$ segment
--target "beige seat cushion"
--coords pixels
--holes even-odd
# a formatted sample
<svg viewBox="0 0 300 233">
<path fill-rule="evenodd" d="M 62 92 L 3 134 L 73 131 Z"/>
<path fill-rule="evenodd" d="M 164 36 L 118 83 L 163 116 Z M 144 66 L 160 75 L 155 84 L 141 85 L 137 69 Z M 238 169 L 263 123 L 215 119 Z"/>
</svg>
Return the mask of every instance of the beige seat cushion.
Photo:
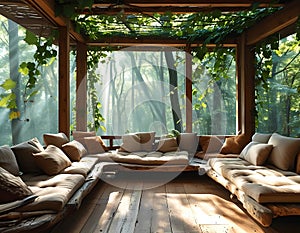
<svg viewBox="0 0 300 233">
<path fill-rule="evenodd" d="M 76 174 L 59 174 L 55 176 L 40 175 L 36 176 L 28 174 L 22 177 L 24 181 L 32 191 L 35 195 L 39 196 L 33 202 L 27 205 L 22 207 L 18 210 L 23 211 L 27 211 L 50 210 L 59 211 L 63 209 L 63 208 L 74 193 L 81 187 L 85 180 L 84 176 Z"/>
<path fill-rule="evenodd" d="M 237 187 L 255 200 L 260 203 L 300 203 L 300 176 L 293 172 L 287 172 L 274 168 L 276 167 L 256 166 L 239 158 L 232 159 L 229 158 L 225 159 L 216 158 L 209 160 L 209 165 L 218 173 L 233 183 Z"/>
<path fill-rule="evenodd" d="M 115 152 L 111 153 L 107 153 L 100 156 L 100 160 L 103 161 L 112 161 L 121 163 L 125 163 L 141 165 L 188 165 L 189 161 L 189 155 L 187 151 L 171 152 L 164 153 L 156 151 L 157 152 L 138 152 L 124 153 L 126 152 L 120 153 Z"/>
<path fill-rule="evenodd" d="M 228 154 L 212 153 L 207 153 L 203 151 L 202 151 L 195 153 L 195 157 L 205 160 L 208 160 L 212 158 L 235 158 L 239 157 L 239 154 Z"/>
<path fill-rule="evenodd" d="M 80 161 L 78 162 L 72 162 L 72 165 L 68 167 L 67 167 L 60 172 L 62 174 L 80 174 L 84 176 L 85 177 L 87 177 L 88 174 L 94 167 L 99 161 L 99 157 L 91 155 L 87 155 L 83 157 L 82 157 Z"/>
</svg>

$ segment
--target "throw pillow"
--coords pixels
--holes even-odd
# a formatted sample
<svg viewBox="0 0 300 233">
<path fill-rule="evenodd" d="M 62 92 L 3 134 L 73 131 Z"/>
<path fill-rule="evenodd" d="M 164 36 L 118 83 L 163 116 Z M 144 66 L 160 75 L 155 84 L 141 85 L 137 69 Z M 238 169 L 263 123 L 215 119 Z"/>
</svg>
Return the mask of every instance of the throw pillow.
<svg viewBox="0 0 300 233">
<path fill-rule="evenodd" d="M 128 152 L 134 152 L 141 151 L 140 137 L 138 135 L 134 134 L 127 134 L 122 136 L 122 143 L 120 147 L 119 151 Z"/>
<path fill-rule="evenodd" d="M 101 153 L 105 152 L 105 148 L 106 148 L 103 141 L 100 136 L 95 136 L 91 137 L 84 137 L 84 143 L 86 147 L 89 154 L 94 154 Z"/>
<path fill-rule="evenodd" d="M 0 147 L 0 167 L 4 168 L 6 170 L 12 174 L 16 176 L 20 175 L 19 174 L 19 166 L 18 166 L 16 158 L 13 152 L 10 147 L 5 145 Z"/>
<path fill-rule="evenodd" d="M 0 167 L 0 204 L 2 204 L 18 200 L 21 200 L 33 194 L 32 192 L 25 183 L 24 183 L 20 177 L 17 177 L 5 170 L 4 168 Z"/>
<path fill-rule="evenodd" d="M 272 134 L 265 134 L 259 133 L 255 133 L 252 137 L 252 141 L 255 142 L 264 143 L 268 143 L 269 140 Z"/>
<path fill-rule="evenodd" d="M 295 159 L 298 154 L 300 150 L 300 138 L 295 138 L 283 136 L 279 134 L 275 133 L 274 132 L 267 143 L 273 145 L 273 149 L 269 158 L 268 162 L 279 168 L 283 170 L 288 170 L 292 171 L 296 168 Z"/>
<path fill-rule="evenodd" d="M 83 131 L 73 131 L 72 133 L 74 140 L 76 140 L 80 138 L 89 137 L 91 137 L 96 136 L 96 132 L 94 131 L 89 132 Z"/>
<path fill-rule="evenodd" d="M 200 136 L 200 144 L 203 151 L 203 152 L 208 153 L 219 153 L 223 145 L 223 141 L 219 137 L 215 136 Z"/>
<path fill-rule="evenodd" d="M 180 133 L 180 135 L 178 137 L 178 144 L 181 151 L 188 151 L 190 153 L 195 153 L 197 149 L 199 140 L 198 141 L 197 133 Z"/>
<path fill-rule="evenodd" d="M 267 160 L 272 150 L 273 146 L 269 144 L 254 142 L 250 142 L 242 151 L 240 157 L 241 157 L 247 161 L 254 165 L 259 166 L 263 165 Z"/>
<path fill-rule="evenodd" d="M 249 142 L 249 141 L 246 135 L 245 134 L 241 134 L 236 136 L 226 138 L 224 144 L 221 149 L 220 153 L 223 154 L 239 154 Z"/>
<path fill-rule="evenodd" d="M 80 161 L 81 157 L 86 154 L 87 154 L 87 151 L 83 145 L 79 142 L 75 140 L 72 141 L 67 143 L 62 146 L 62 149 L 72 162 L 73 161 Z"/>
<path fill-rule="evenodd" d="M 37 165 L 34 158 L 33 153 L 38 153 L 44 150 L 42 147 L 38 145 L 38 139 L 34 138 L 30 140 L 13 146 L 11 148 L 14 153 L 21 172 L 26 173 L 40 173 L 42 172 L 40 168 Z"/>
<path fill-rule="evenodd" d="M 33 154 L 36 162 L 39 167 L 48 175 L 55 175 L 57 174 L 65 168 L 71 165 L 71 163 L 70 159 L 66 156 L 62 150 L 57 147 L 53 145 L 49 145 L 45 150 L 39 153 L 37 153 Z"/>
<path fill-rule="evenodd" d="M 158 144 L 158 148 L 157 150 L 164 153 L 169 152 L 176 151 L 178 150 L 178 146 L 176 138 L 163 138 L 161 139 L 160 139 Z"/>
<path fill-rule="evenodd" d="M 136 133 L 139 138 L 140 145 L 141 149 L 139 150 L 148 152 L 153 151 L 153 147 L 155 138 L 155 132 L 138 132 L 140 133 Z"/>
<path fill-rule="evenodd" d="M 84 138 L 87 137 L 92 137 L 96 136 L 96 132 L 94 131 L 89 132 L 85 131 L 74 131 L 72 132 L 73 138 L 73 139 L 81 143 L 86 149 L 87 151 L 87 145 L 86 147 L 85 142 Z"/>
<path fill-rule="evenodd" d="M 62 148 L 62 144 L 63 145 L 69 142 L 69 140 L 67 136 L 63 133 L 59 133 L 55 134 L 48 133 L 43 135 L 44 142 L 46 146 L 51 145 L 53 145 L 59 148 Z"/>
</svg>

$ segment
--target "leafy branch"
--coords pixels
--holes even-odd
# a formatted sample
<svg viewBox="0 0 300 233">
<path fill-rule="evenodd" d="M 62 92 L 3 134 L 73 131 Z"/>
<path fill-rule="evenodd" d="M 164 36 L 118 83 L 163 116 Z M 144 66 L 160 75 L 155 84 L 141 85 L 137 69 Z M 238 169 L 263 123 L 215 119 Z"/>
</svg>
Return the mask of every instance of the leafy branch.
<svg viewBox="0 0 300 233">
<path fill-rule="evenodd" d="M 25 84 L 24 102 L 26 102 L 38 92 L 36 91 L 32 91 L 28 94 L 28 90 L 32 90 L 35 86 L 38 78 L 41 74 L 40 67 L 45 66 L 51 65 L 54 61 L 57 55 L 57 51 L 53 46 L 53 42 L 55 37 L 55 33 L 46 39 L 41 37 L 39 37 L 27 30 L 24 40 L 28 45 L 32 45 L 36 46 L 36 50 L 33 57 L 34 57 L 35 62 L 23 62 L 20 64 L 19 71 L 23 76 L 27 76 L 28 78 L 26 85 Z"/>
</svg>

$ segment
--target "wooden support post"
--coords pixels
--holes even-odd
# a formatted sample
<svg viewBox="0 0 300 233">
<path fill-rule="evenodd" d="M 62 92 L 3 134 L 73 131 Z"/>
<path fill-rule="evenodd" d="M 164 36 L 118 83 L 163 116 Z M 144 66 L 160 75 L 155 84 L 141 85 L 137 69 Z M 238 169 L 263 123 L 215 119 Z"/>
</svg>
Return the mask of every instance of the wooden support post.
<svg viewBox="0 0 300 233">
<path fill-rule="evenodd" d="M 59 132 L 64 132 L 69 138 L 70 132 L 70 52 L 69 54 L 70 47 L 69 32 L 68 27 L 60 27 L 59 30 Z"/>
<path fill-rule="evenodd" d="M 87 130 L 87 45 L 79 42 L 78 44 L 77 42 L 77 52 L 76 63 L 77 67 L 76 86 L 76 130 L 85 131 Z"/>
<path fill-rule="evenodd" d="M 255 131 L 255 63 L 255 50 L 251 47 L 246 45 L 246 38 L 244 33 L 239 40 L 237 48 L 237 66 L 238 82 L 238 86 L 237 90 L 238 90 L 237 96 L 238 106 L 238 130 L 246 134 L 250 138 Z"/>
<path fill-rule="evenodd" d="M 186 50 L 186 132 L 191 133 L 192 131 L 192 60 L 191 49 L 189 45 L 187 45 Z"/>
</svg>

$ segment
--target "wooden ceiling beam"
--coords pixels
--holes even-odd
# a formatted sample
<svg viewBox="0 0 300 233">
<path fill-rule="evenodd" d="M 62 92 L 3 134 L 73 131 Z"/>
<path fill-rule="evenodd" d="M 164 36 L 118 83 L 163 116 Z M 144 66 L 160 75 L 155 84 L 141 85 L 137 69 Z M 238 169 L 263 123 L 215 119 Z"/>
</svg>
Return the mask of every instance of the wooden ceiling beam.
<svg viewBox="0 0 300 233">
<path fill-rule="evenodd" d="M 39 12 L 48 20 L 54 24 L 54 25 L 63 27 L 68 25 L 71 25 L 70 20 L 67 19 L 62 17 L 58 16 L 55 15 L 55 0 L 27 0 L 26 2 Z M 74 29 L 70 26 L 70 34 L 73 39 L 80 42 L 85 43 L 85 38 L 81 35 L 73 30 Z"/>
<path fill-rule="evenodd" d="M 290 26 L 296 22 L 299 16 L 300 8 L 300 2 L 299 0 L 295 0 L 285 5 L 287 6 L 284 7 L 284 8 L 265 18 L 246 31 L 247 45 L 253 45 L 266 38 L 274 34 L 279 32 L 285 28 L 289 27 Z"/>
<path fill-rule="evenodd" d="M 132 5 L 140 7 L 160 7 L 165 6 L 169 7 L 174 6 L 178 7 L 182 6 L 205 7 L 248 7 L 252 5 L 256 1 L 246 0 L 241 1 L 231 0 L 200 0 L 202 1 L 196 0 L 163 0 L 165 1 L 159 0 L 104 0 L 95 0 L 95 2 L 93 6 L 97 6 L 108 7 L 113 5 L 117 6 L 121 6 Z M 264 7 L 272 5 L 277 6 L 283 4 L 273 4 L 274 0 L 260 0 L 256 2 L 259 3 L 259 6 Z"/>
<path fill-rule="evenodd" d="M 155 46 L 163 46 L 161 47 L 167 46 L 180 47 L 185 46 L 189 43 L 191 47 L 198 47 L 202 45 L 203 41 L 195 42 L 191 43 L 191 44 L 186 40 L 182 40 L 166 38 L 157 38 L 149 37 L 137 38 L 107 37 L 109 38 L 104 38 L 100 40 L 92 41 L 90 40 L 85 43 L 90 46 L 110 46 L 115 47 L 122 46 L 120 47 L 137 46 L 146 46 L 144 47 L 150 46 L 148 47 Z M 222 46 L 227 47 L 235 47 L 236 45 L 236 39 L 229 39 L 223 43 Z M 206 46 L 210 47 L 215 47 L 214 43 Z"/>
<path fill-rule="evenodd" d="M 121 12 L 126 14 L 143 13 L 151 14 L 154 13 L 166 13 L 164 12 L 180 13 L 210 12 L 216 10 L 223 12 L 231 12 L 245 10 L 250 9 L 254 2 L 248 0 L 242 1 L 226 0 L 228 1 L 220 0 L 207 0 L 203 1 L 195 0 L 181 0 L 177 1 L 169 0 L 164 1 L 158 0 L 143 0 L 145 1 L 137 0 L 117 0 L 113 1 L 109 0 L 95 0 L 92 9 L 86 9 L 77 13 L 86 14 L 104 14 L 111 15 L 116 14 Z M 271 0 L 262 0 L 258 3 L 258 7 L 267 7 L 271 6 L 278 7 L 285 5 L 283 3 L 279 3 L 273 4 Z"/>
<path fill-rule="evenodd" d="M 210 12 L 216 10 L 218 10 L 222 12 L 232 12 L 241 11 L 249 9 L 249 7 L 229 8 L 231 7 L 181 7 L 177 7 L 171 6 L 173 7 L 136 7 L 116 8 L 112 8 L 94 7 L 92 10 L 86 9 L 82 11 L 78 11 L 78 13 L 88 15 L 115 15 L 120 13 L 125 14 L 138 14 L 136 13 L 149 14 L 158 13 L 162 14 L 167 12 L 171 12 L 175 14 L 197 13 L 198 12 Z"/>
</svg>

